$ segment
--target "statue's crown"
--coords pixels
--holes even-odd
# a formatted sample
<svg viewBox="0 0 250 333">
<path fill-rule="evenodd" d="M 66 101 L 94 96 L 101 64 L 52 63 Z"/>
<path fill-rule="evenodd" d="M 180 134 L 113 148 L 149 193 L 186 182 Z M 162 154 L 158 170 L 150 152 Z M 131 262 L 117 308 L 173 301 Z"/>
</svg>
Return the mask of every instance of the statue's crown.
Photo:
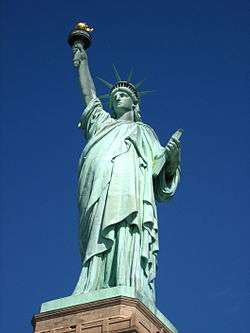
<svg viewBox="0 0 250 333">
<path fill-rule="evenodd" d="M 137 98 L 139 98 L 138 90 L 137 90 L 136 86 L 126 80 L 123 80 L 116 82 L 111 89 L 110 93 L 117 88 L 120 88 L 125 87 L 129 89 L 133 93 L 134 93 Z"/>
<path fill-rule="evenodd" d="M 126 79 L 127 80 L 122 80 L 120 75 L 119 75 L 118 71 L 115 66 L 114 64 L 113 66 L 114 74 L 117 81 L 117 82 L 113 83 L 113 84 L 99 77 L 97 77 L 105 86 L 109 88 L 109 93 L 108 93 L 98 97 L 101 98 L 105 98 L 110 99 L 110 106 L 112 106 L 112 102 L 113 96 L 118 90 L 123 90 L 127 92 L 131 97 L 134 101 L 138 103 L 141 97 L 153 91 L 139 91 L 139 87 L 142 85 L 145 80 L 146 79 L 144 79 L 139 82 L 135 84 L 131 83 L 132 76 L 133 72 L 133 70 L 131 70 Z"/>
</svg>

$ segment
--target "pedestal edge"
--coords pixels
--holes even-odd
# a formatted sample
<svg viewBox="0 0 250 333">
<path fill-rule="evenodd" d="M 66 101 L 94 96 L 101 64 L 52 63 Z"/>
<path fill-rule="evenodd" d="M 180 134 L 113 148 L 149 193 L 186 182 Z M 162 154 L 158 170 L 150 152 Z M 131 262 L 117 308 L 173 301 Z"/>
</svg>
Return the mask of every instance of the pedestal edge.
<svg viewBox="0 0 250 333">
<path fill-rule="evenodd" d="M 36 323 L 43 320 L 53 319 L 54 318 L 60 316 L 70 315 L 79 313 L 85 310 L 94 310 L 98 308 L 102 308 L 108 306 L 123 305 L 132 306 L 137 309 L 141 311 L 148 319 L 154 322 L 154 324 L 164 326 L 167 332 L 172 333 L 178 333 L 177 329 L 171 324 L 171 328 L 169 327 L 162 321 L 145 305 L 138 299 L 124 296 L 117 296 L 110 298 L 91 302 L 83 304 L 75 305 L 63 308 L 48 311 L 39 313 L 34 315 L 31 322 L 32 322 L 33 328 L 35 328 Z"/>
</svg>

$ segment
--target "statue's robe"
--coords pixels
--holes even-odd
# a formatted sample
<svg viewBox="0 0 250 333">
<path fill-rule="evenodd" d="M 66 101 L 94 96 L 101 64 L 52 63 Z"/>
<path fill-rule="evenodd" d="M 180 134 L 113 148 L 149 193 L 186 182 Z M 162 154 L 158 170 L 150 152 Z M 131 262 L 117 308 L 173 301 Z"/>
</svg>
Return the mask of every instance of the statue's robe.
<svg viewBox="0 0 250 333">
<path fill-rule="evenodd" d="M 156 273 L 156 263 L 158 248 L 158 233 L 157 214 L 155 200 L 162 201 L 168 200 L 175 192 L 179 179 L 179 168 L 173 178 L 167 181 L 165 175 L 166 159 L 165 149 L 161 146 L 157 137 L 151 128 L 141 122 L 135 122 L 113 119 L 109 113 L 105 112 L 99 99 L 95 97 L 89 104 L 82 114 L 80 124 L 85 133 L 87 143 L 79 161 L 79 184 L 78 201 L 80 212 L 80 246 L 82 262 L 82 271 L 74 293 L 76 294 L 116 286 L 131 286 L 153 301 L 154 297 L 154 281 Z"/>
</svg>

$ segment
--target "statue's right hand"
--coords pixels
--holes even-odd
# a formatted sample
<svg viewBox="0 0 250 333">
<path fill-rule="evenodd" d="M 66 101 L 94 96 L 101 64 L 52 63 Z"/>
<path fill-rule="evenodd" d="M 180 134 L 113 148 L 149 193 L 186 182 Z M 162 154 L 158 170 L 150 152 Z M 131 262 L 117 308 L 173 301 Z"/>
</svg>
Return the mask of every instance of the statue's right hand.
<svg viewBox="0 0 250 333">
<path fill-rule="evenodd" d="M 82 43 L 80 41 L 76 41 L 73 46 L 72 48 L 73 54 L 73 63 L 74 67 L 79 67 L 82 61 L 87 60 L 87 55 Z"/>
</svg>

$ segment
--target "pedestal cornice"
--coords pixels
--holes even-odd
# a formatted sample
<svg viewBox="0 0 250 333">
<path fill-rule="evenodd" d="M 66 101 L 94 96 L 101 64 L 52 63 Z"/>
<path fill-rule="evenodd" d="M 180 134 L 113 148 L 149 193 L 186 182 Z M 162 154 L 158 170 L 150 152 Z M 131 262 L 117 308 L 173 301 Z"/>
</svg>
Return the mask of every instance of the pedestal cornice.
<svg viewBox="0 0 250 333">
<path fill-rule="evenodd" d="M 175 333 L 177 332 L 173 325 L 169 321 L 169 325 L 163 322 L 149 309 L 138 299 L 123 296 L 119 296 L 108 299 L 100 300 L 92 302 L 44 312 L 34 315 L 32 322 L 34 329 L 34 333 L 113 333 L 127 332 L 150 333 Z"/>
</svg>

